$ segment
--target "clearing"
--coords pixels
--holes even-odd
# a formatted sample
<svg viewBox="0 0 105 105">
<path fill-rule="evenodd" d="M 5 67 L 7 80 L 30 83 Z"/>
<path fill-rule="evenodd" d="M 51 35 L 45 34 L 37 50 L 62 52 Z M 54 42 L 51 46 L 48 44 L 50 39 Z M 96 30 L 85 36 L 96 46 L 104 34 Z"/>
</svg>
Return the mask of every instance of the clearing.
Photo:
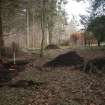
<svg viewBox="0 0 105 105">
<path fill-rule="evenodd" d="M 41 58 L 38 58 L 40 57 L 34 55 L 34 59 L 33 59 L 25 66 L 25 70 L 19 73 L 19 75 L 14 78 L 13 79 L 10 83 L 22 80 L 23 81 L 33 81 L 34 83 L 33 85 L 29 84 L 22 85 L 19 87 L 10 87 L 6 85 L 7 86 L 0 87 L 0 105 L 10 105 L 105 105 L 105 75 L 103 72 L 101 75 L 93 74 L 92 73 L 88 74 L 80 70 L 81 69 L 77 67 L 77 68 L 69 66 L 64 65 L 62 66 L 53 67 L 47 66 L 49 67 L 43 67 L 43 65 L 50 61 L 54 60 L 54 58 L 56 59 L 58 55 L 63 55 L 69 51 L 71 50 L 67 49 L 68 50 L 61 49 L 55 49 L 57 50 L 52 50 L 46 51 L 46 53 L 45 57 Z M 90 60 L 99 57 L 105 57 L 105 50 L 101 50 L 95 49 L 97 50 L 75 50 L 78 55 L 85 60 Z M 74 63 L 77 62 L 73 57 L 72 60 Z M 75 61 L 75 62 L 73 61 L 74 59 Z"/>
</svg>

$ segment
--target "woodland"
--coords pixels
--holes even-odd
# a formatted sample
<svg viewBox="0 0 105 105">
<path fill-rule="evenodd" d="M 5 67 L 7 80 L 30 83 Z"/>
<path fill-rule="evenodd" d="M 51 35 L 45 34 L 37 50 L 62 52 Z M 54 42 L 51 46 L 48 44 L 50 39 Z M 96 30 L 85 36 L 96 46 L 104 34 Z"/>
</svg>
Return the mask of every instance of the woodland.
<svg viewBox="0 0 105 105">
<path fill-rule="evenodd" d="M 74 0 L 77 4 L 81 2 L 89 2 L 90 6 L 87 10 L 88 15 L 79 15 L 79 23 L 74 15 L 69 23 L 68 20 L 68 15 L 65 8 L 69 1 L 67 0 L 0 0 L 0 105 L 105 105 L 105 28 L 105 0 Z M 82 25 L 82 28 L 78 30 L 76 26 Z"/>
</svg>

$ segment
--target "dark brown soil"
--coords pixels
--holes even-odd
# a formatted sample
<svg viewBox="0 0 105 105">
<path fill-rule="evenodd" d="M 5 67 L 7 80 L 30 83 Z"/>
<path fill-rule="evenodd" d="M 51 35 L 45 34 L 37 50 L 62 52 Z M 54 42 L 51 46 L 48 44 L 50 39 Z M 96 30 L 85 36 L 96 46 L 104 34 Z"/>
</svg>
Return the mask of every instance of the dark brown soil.
<svg viewBox="0 0 105 105">
<path fill-rule="evenodd" d="M 53 44 L 46 46 L 45 50 L 46 49 L 59 49 L 59 46 L 54 44 Z"/>
<path fill-rule="evenodd" d="M 48 66 L 55 67 L 62 67 L 66 66 L 70 67 L 71 66 L 75 66 L 82 65 L 84 61 L 83 58 L 78 55 L 75 51 L 73 51 L 63 54 L 60 55 L 51 61 L 47 62 L 44 66 L 45 67 L 50 67 Z"/>
<path fill-rule="evenodd" d="M 102 72 L 100 73 L 105 72 L 105 57 L 98 57 L 96 58 L 95 58 L 91 60 L 88 61 L 85 68 L 85 72 L 91 72 L 95 73 L 96 71 L 96 73 L 100 72 Z"/>
</svg>

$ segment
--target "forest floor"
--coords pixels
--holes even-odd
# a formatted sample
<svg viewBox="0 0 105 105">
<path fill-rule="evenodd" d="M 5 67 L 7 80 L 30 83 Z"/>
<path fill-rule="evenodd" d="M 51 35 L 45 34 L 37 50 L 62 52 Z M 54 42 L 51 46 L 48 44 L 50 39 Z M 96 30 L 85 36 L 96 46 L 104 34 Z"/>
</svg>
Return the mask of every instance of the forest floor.
<svg viewBox="0 0 105 105">
<path fill-rule="evenodd" d="M 14 78 L 9 82 L 15 82 L 21 80 L 33 81 L 35 84 L 31 85 L 31 84 L 23 86 L 23 85 L 19 87 L 12 87 L 6 86 L 0 87 L 0 105 L 105 105 L 105 74 L 99 75 L 92 74 L 88 74 L 82 71 L 78 68 L 73 68 L 68 66 L 60 67 L 43 67 L 43 63 L 44 64 L 47 62 L 52 60 L 59 55 L 66 53 L 72 50 L 68 49 L 59 49 L 57 50 L 52 50 L 46 51 L 46 52 L 45 56 L 41 58 L 37 56 L 33 55 L 35 56 L 30 55 L 30 58 L 34 58 L 25 66 L 25 70 L 19 73 L 19 75 Z M 86 60 L 90 60 L 95 58 L 98 57 L 105 57 L 105 50 L 91 50 L 87 49 L 89 50 L 76 50 L 77 54 L 81 57 L 82 57 Z"/>
</svg>

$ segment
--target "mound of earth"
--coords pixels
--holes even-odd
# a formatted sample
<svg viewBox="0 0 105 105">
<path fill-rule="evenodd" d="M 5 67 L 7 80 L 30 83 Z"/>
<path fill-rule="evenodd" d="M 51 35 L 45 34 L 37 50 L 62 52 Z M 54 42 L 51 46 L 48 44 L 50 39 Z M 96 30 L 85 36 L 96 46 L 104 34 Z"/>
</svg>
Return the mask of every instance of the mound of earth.
<svg viewBox="0 0 105 105">
<path fill-rule="evenodd" d="M 78 67 L 76 66 L 81 66 L 82 65 L 84 61 L 83 58 L 78 55 L 75 51 L 73 51 L 60 55 L 53 60 L 48 62 L 45 64 L 44 63 L 44 67 L 50 67 L 48 66 L 54 67 L 58 67 L 71 66 Z"/>
<path fill-rule="evenodd" d="M 86 64 L 85 69 L 84 67 L 85 72 L 97 72 L 97 70 L 103 72 L 101 71 L 105 72 L 105 58 L 104 57 L 102 58 L 103 57 L 99 57 L 92 60 L 89 60 Z"/>
<path fill-rule="evenodd" d="M 59 46 L 55 45 L 56 44 L 53 44 L 46 46 L 45 50 L 46 49 L 59 49 Z"/>
</svg>

